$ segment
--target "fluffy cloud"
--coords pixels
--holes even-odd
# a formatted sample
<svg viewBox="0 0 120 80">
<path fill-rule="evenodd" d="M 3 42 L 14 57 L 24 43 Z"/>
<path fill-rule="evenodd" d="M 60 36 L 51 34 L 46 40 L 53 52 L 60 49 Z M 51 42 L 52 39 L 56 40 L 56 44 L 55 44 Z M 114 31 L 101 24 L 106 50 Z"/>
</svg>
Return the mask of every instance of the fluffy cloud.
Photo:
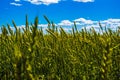
<svg viewBox="0 0 120 80">
<path fill-rule="evenodd" d="M 112 23 L 120 23 L 120 19 L 107 19 L 109 20 L 100 21 L 103 23 L 111 24 Z"/>
<path fill-rule="evenodd" d="M 72 1 L 81 2 L 94 2 L 94 0 L 74 0 Z"/>
<path fill-rule="evenodd" d="M 15 3 L 15 2 L 26 1 L 26 2 L 30 2 L 31 4 L 38 5 L 42 4 L 47 5 L 59 3 L 61 1 L 68 1 L 66 0 L 13 0 L 15 1 L 13 3 L 9 3 L 16 6 L 21 6 L 23 4 Z M 74 0 L 72 1 L 79 2 L 94 2 L 94 0 Z"/>
<path fill-rule="evenodd" d="M 18 3 L 12 2 L 14 3 L 9 3 L 12 5 L 17 6 L 21 6 L 23 5 Z"/>
<path fill-rule="evenodd" d="M 68 20 L 63 20 L 59 23 L 58 24 L 58 25 L 63 26 L 72 26 L 73 24 L 74 23 Z"/>
<path fill-rule="evenodd" d="M 74 25 L 73 21 L 75 21 L 78 29 L 79 30 L 86 28 L 88 30 L 92 28 L 93 28 L 97 31 L 99 31 L 100 30 L 99 21 L 88 20 L 84 18 L 80 18 L 76 19 L 72 21 L 67 20 L 63 20 L 59 23 L 56 25 L 61 26 L 64 28 L 65 28 L 66 31 L 71 30 L 73 25 Z M 120 26 L 120 19 L 106 19 L 108 20 L 104 20 L 100 21 L 100 22 L 104 30 L 106 28 L 104 27 L 109 28 L 113 30 L 115 30 L 119 27 L 117 26 Z M 67 30 L 67 28 L 68 28 L 68 29 Z"/>
<path fill-rule="evenodd" d="M 57 3 L 62 0 L 25 0 L 23 1 L 27 1 L 33 4 L 38 5 L 43 4 L 47 5 Z"/>
<path fill-rule="evenodd" d="M 91 20 L 87 20 L 84 18 L 80 18 L 76 19 L 73 21 L 85 24 L 93 24 L 93 21 Z"/>
<path fill-rule="evenodd" d="M 89 30 L 89 29 L 93 28 L 97 31 L 99 31 L 100 27 L 99 25 L 99 21 L 88 20 L 84 18 L 79 18 L 72 21 L 68 20 L 63 20 L 59 23 L 56 25 L 61 26 L 64 28 L 66 29 L 64 30 L 68 30 L 69 29 L 70 31 L 71 29 L 74 24 L 73 22 L 75 21 L 77 26 L 79 30 L 83 28 L 84 29 L 85 28 Z M 108 20 L 104 20 L 100 21 L 101 24 L 104 30 L 105 26 L 106 28 L 110 28 L 110 29 L 114 30 L 119 27 L 117 26 L 120 26 L 120 19 L 106 19 Z M 67 29 L 67 28 L 68 28 L 68 29 Z"/>
<path fill-rule="evenodd" d="M 99 32 L 100 28 L 99 23 L 99 21 L 88 20 L 83 18 L 79 18 L 72 21 L 68 20 L 63 20 L 59 23 L 55 24 L 59 30 L 60 27 L 61 25 L 63 29 L 68 32 L 71 31 L 74 24 L 73 21 L 76 21 L 76 23 L 78 30 L 80 30 L 86 28 L 88 30 L 92 28 L 93 28 L 97 31 Z M 117 30 L 115 29 L 119 27 L 117 26 L 120 26 L 120 19 L 106 19 L 108 20 L 104 20 L 100 21 L 101 24 L 104 30 L 105 26 L 107 28 L 109 28 L 113 30 Z M 48 26 L 48 24 L 39 24 L 38 26 L 39 30 L 42 26 L 42 29 L 45 33 Z M 21 26 L 16 26 L 21 29 L 26 27 L 24 26 L 26 25 L 19 25 Z M 11 28 L 14 30 L 14 27 Z M 83 23 L 80 23 L 81 22 Z"/>
<path fill-rule="evenodd" d="M 101 21 L 100 22 L 104 30 L 105 26 L 107 28 L 111 28 L 109 29 L 115 30 L 119 27 L 117 26 L 120 26 L 120 19 L 109 19 Z M 100 28 L 99 23 L 98 25 L 98 21 L 95 21 L 97 22 L 86 26 L 86 29 L 89 29 L 93 27 L 97 32 Z"/>
</svg>

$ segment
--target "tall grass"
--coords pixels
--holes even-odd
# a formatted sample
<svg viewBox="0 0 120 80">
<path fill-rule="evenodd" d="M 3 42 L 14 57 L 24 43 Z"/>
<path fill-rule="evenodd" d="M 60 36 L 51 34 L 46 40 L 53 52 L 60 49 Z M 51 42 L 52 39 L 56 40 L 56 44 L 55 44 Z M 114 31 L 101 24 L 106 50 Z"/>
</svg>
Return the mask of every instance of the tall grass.
<svg viewBox="0 0 120 80">
<path fill-rule="evenodd" d="M 49 19 L 45 16 L 44 16 L 47 22 L 48 22 L 48 27 L 47 32 L 48 33 L 44 34 L 42 29 L 38 29 L 38 17 L 35 18 L 35 20 L 34 24 L 29 25 L 28 18 L 26 15 L 26 25 L 25 30 L 23 27 L 22 31 L 18 28 L 17 27 L 14 21 L 12 21 L 14 26 L 15 30 L 12 30 L 9 24 L 6 26 L 2 26 L 1 30 L 2 32 L 0 35 L 0 79 L 3 80 L 119 80 L 120 78 L 120 28 L 119 28 L 115 31 L 109 30 L 111 29 L 106 29 L 104 32 L 101 25 L 100 25 L 102 34 L 97 32 L 92 28 L 89 30 L 83 29 L 79 31 L 75 23 L 71 33 L 67 33 L 61 26 L 59 30 L 58 29 L 53 22 L 49 21 Z"/>
</svg>

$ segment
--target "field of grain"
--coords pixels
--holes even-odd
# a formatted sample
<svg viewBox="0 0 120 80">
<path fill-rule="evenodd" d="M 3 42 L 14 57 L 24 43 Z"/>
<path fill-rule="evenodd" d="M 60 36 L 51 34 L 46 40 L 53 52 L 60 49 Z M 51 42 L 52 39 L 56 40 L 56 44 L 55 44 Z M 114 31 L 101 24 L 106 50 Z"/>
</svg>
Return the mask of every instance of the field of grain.
<svg viewBox="0 0 120 80">
<path fill-rule="evenodd" d="M 29 25 L 28 20 L 26 15 L 26 26 L 22 30 L 17 28 L 17 27 L 14 21 L 13 22 L 13 23 L 15 30 L 11 29 L 10 25 L 4 26 L 3 25 L 1 29 L 2 33 L 0 35 L 0 80 L 119 80 L 120 78 L 120 30 L 119 26 L 116 31 L 112 31 L 111 29 L 106 29 L 103 31 L 102 27 L 99 23 L 100 27 L 100 33 L 96 32 L 93 27 L 89 30 L 84 29 L 80 30 L 77 30 L 77 27 L 75 23 L 70 33 L 66 32 L 61 26 L 59 29 L 53 24 L 55 23 L 51 23 L 46 16 L 44 16 L 46 20 L 48 23 L 48 28 L 46 29 L 46 33 L 45 35 L 42 29 L 38 29 L 38 17 L 35 18 L 34 24 L 30 24 Z"/>
</svg>

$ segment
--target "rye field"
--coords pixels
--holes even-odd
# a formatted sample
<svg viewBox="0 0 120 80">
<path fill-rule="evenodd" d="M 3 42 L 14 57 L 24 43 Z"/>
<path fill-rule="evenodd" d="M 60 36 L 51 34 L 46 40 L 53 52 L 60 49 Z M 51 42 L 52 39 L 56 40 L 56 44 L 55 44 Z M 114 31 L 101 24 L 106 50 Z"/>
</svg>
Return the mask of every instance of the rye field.
<svg viewBox="0 0 120 80">
<path fill-rule="evenodd" d="M 120 28 L 119 26 L 116 30 L 106 29 L 103 30 L 101 24 L 99 24 L 100 28 L 100 33 L 96 32 L 94 28 L 92 28 L 89 30 L 84 29 L 80 30 L 78 30 L 76 25 L 75 22 L 71 32 L 67 32 L 61 27 L 58 29 L 53 22 L 51 22 L 45 15 L 44 17 L 48 23 L 48 29 L 47 27 L 46 32 L 45 34 L 42 28 L 38 28 L 38 17 L 35 18 L 34 23 L 35 24 L 29 24 L 28 20 L 26 15 L 26 23 L 25 28 L 19 29 L 16 25 L 14 21 L 11 22 L 13 23 L 15 30 L 12 30 L 9 24 L 6 25 L 8 26 L 2 26 L 1 28 L 0 41 L 0 80 L 120 80 Z"/>
</svg>

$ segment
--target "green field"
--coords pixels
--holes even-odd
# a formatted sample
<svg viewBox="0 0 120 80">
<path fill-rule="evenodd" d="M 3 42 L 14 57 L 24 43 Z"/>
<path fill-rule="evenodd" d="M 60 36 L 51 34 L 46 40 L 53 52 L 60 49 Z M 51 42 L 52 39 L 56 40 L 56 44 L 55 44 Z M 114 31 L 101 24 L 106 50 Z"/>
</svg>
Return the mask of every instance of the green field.
<svg viewBox="0 0 120 80">
<path fill-rule="evenodd" d="M 100 23 L 100 33 L 95 31 L 93 27 L 89 30 L 83 29 L 78 31 L 75 22 L 71 32 L 66 32 L 62 27 L 58 29 L 55 25 L 55 24 L 48 20 L 46 16 L 44 16 L 46 20 L 48 23 L 48 27 L 45 34 L 44 33 L 42 29 L 38 29 L 38 17 L 35 18 L 34 24 L 30 24 L 29 25 L 28 20 L 26 15 L 26 24 L 25 28 L 19 29 L 17 27 L 14 21 L 13 22 L 13 23 L 15 30 L 11 29 L 10 25 L 4 26 L 3 25 L 1 29 L 2 33 L 0 35 L 0 80 L 119 80 L 120 78 L 120 30 L 119 26 L 115 31 L 110 30 L 112 29 L 107 29 L 103 30 L 103 28 Z"/>
</svg>

